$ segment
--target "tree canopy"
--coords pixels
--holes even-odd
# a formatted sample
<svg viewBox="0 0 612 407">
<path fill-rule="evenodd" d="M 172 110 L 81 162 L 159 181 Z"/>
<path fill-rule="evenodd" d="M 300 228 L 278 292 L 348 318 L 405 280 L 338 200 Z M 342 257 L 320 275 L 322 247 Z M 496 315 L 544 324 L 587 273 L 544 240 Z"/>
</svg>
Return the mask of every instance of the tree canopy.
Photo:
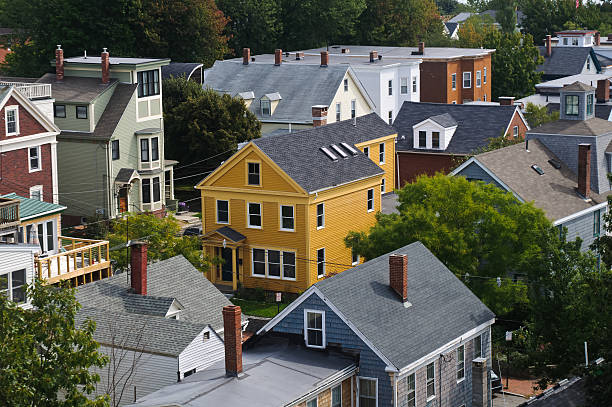
<svg viewBox="0 0 612 407">
<path fill-rule="evenodd" d="M 98 407 L 107 405 L 107 398 L 101 396 L 95 397 L 91 396 L 99 379 L 98 375 L 90 373 L 89 367 L 103 367 L 107 361 L 106 357 L 98 352 L 99 345 L 93 339 L 95 325 L 91 320 L 79 327 L 75 321 L 76 314 L 80 306 L 76 300 L 72 289 L 44 286 L 37 280 L 28 290 L 28 295 L 34 308 L 26 309 L 20 307 L 5 296 L 0 294 L 0 373 L 0 399 L 5 407 L 40 406 L 58 407 L 87 406 Z"/>
<path fill-rule="evenodd" d="M 524 116 L 532 129 L 546 123 L 553 121 L 558 120 L 560 116 L 560 111 L 554 111 L 549 114 L 547 106 L 539 106 L 530 102 L 526 105 Z"/>
</svg>

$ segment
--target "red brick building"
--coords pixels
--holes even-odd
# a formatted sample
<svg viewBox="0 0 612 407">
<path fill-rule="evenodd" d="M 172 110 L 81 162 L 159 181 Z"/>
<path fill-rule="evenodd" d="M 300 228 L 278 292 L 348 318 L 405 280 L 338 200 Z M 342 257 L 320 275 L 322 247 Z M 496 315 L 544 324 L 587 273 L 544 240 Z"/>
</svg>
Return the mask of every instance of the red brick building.
<svg viewBox="0 0 612 407">
<path fill-rule="evenodd" d="M 53 104 L 50 85 L 27 83 L 16 83 L 0 82 L 0 195 L 13 192 L 19 195 L 41 200 L 52 203 L 57 203 L 58 192 L 57 175 L 56 137 L 59 133 L 59 129 L 53 124 L 52 113 Z"/>
</svg>

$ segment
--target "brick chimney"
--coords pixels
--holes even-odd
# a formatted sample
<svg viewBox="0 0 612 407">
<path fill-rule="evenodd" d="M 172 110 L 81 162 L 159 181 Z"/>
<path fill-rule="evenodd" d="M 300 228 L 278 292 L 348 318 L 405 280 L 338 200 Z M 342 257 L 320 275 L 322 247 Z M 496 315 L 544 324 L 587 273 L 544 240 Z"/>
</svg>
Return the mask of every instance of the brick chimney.
<svg viewBox="0 0 612 407">
<path fill-rule="evenodd" d="M 515 98 L 513 97 L 505 96 L 501 96 L 498 98 L 500 105 L 507 106 L 513 106 Z"/>
<path fill-rule="evenodd" d="M 274 65 L 276 66 L 280 66 L 282 62 L 282 50 L 280 49 L 275 49 L 275 61 Z"/>
<path fill-rule="evenodd" d="M 320 53 L 321 58 L 321 62 L 320 66 L 323 67 L 327 67 L 329 62 L 329 52 L 327 51 L 321 51 L 321 55 Z"/>
<path fill-rule="evenodd" d="M 591 145 L 584 143 L 579 144 L 578 161 L 578 193 L 585 198 L 589 198 L 590 194 L 590 184 L 591 150 Z"/>
<path fill-rule="evenodd" d="M 488 379 L 487 359 L 480 357 L 472 360 L 472 407 L 488 407 Z"/>
<path fill-rule="evenodd" d="M 378 58 L 378 56 L 377 51 L 372 50 L 369 54 L 370 59 L 370 63 L 371 63 L 375 62 Z"/>
<path fill-rule="evenodd" d="M 407 301 L 407 288 L 408 266 L 408 259 L 406 255 L 392 254 L 389 257 L 389 273 L 390 287 L 398 294 L 405 305 L 410 305 Z"/>
<path fill-rule="evenodd" d="M 594 39 L 595 41 L 595 46 L 600 46 L 601 36 L 599 32 L 596 32 L 595 35 Z"/>
<path fill-rule="evenodd" d="M 101 59 L 102 79 L 102 83 L 106 84 L 109 83 L 110 75 L 109 54 L 107 50 L 107 48 L 103 48 L 103 52 L 101 54 Z"/>
<path fill-rule="evenodd" d="M 545 45 L 546 47 L 546 57 L 550 57 L 552 53 L 552 39 L 551 35 L 546 35 Z"/>
<path fill-rule="evenodd" d="M 61 49 L 61 45 L 57 45 L 57 49 L 55 51 L 56 73 L 56 80 L 58 81 L 62 81 L 64 77 L 64 61 L 63 50 Z"/>
<path fill-rule="evenodd" d="M 242 340 L 241 317 L 241 307 L 234 305 L 229 305 L 224 307 L 222 312 L 223 316 L 224 330 L 225 359 L 226 377 L 235 377 L 242 373 Z"/>
<path fill-rule="evenodd" d="M 420 54 L 424 54 L 425 48 L 425 43 L 423 42 L 419 42 L 418 47 L 418 51 Z"/>
<path fill-rule="evenodd" d="M 610 97 L 610 81 L 607 79 L 597 80 L 596 98 L 598 103 L 599 102 L 604 103 L 609 101 Z"/>
<path fill-rule="evenodd" d="M 144 242 L 131 242 L 130 249 L 131 256 L 130 260 L 131 276 L 131 287 L 134 293 L 142 295 L 147 295 L 147 244 Z"/>
<path fill-rule="evenodd" d="M 296 58 L 294 59 L 299 60 L 304 59 L 304 52 L 296 52 L 295 54 Z"/>
<path fill-rule="evenodd" d="M 243 65 L 247 65 L 249 64 L 250 56 L 250 48 L 243 48 Z"/>
<path fill-rule="evenodd" d="M 312 106 L 312 113 L 313 127 L 317 127 L 326 125 L 327 123 L 328 106 L 324 105 L 314 105 L 316 106 Z"/>
</svg>

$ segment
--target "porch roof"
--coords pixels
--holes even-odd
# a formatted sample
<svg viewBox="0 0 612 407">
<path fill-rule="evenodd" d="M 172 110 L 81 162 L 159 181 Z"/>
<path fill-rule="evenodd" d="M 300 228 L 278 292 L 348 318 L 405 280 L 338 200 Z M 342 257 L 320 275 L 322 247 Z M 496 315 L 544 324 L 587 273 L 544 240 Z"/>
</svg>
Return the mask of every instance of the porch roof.
<svg viewBox="0 0 612 407">
<path fill-rule="evenodd" d="M 12 199 L 18 199 L 20 202 L 20 208 L 19 212 L 21 221 L 28 220 L 43 216 L 59 213 L 67 208 L 67 207 L 60 205 L 20 196 L 15 193 L 10 193 L 5 195 L 0 195 L 0 197 Z"/>
<path fill-rule="evenodd" d="M 212 235 L 212 234 L 216 233 L 230 240 L 235 243 L 241 242 L 247 238 L 243 235 L 230 227 L 226 226 L 224 226 L 208 234 L 208 236 Z"/>
</svg>

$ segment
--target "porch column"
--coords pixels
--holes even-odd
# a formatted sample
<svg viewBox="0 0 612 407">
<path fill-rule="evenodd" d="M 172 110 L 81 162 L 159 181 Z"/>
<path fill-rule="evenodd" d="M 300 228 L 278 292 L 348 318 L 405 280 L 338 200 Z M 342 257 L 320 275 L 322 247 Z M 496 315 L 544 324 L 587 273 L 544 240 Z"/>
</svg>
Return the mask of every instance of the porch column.
<svg viewBox="0 0 612 407">
<path fill-rule="evenodd" d="M 170 169 L 170 199 L 173 200 L 175 199 L 174 194 L 174 180 L 173 175 L 174 166 L 171 166 Z"/>
<path fill-rule="evenodd" d="M 232 287 L 233 291 L 237 291 L 237 282 L 238 284 L 237 275 L 236 264 L 237 252 L 236 254 L 237 249 L 238 248 L 234 247 L 230 250 L 232 250 Z"/>
</svg>

